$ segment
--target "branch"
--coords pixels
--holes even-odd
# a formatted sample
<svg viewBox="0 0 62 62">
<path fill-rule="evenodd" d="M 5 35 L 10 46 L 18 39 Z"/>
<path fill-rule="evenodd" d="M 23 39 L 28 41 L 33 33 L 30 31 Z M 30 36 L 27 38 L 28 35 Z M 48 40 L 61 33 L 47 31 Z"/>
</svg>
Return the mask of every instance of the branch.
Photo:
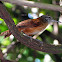
<svg viewBox="0 0 62 62">
<path fill-rule="evenodd" d="M 11 61 L 3 59 L 4 60 L 0 59 L 1 61 L 2 62 L 17 62 L 15 61 Z"/>
<path fill-rule="evenodd" d="M 3 54 L 0 48 L 0 59 L 3 59 Z"/>
<path fill-rule="evenodd" d="M 16 27 L 14 22 L 10 16 L 3 4 L 0 2 L 0 14 L 2 14 L 0 15 L 2 19 L 4 19 L 5 22 L 6 22 L 7 25 L 12 34 L 14 35 L 17 40 L 18 41 L 25 45 L 28 47 L 39 51 L 42 51 L 47 53 L 54 53 L 54 54 L 57 54 L 57 53 L 62 53 L 62 45 L 57 45 L 56 47 L 55 45 L 46 44 L 41 41 L 40 41 L 36 39 L 33 39 L 32 37 L 26 35 L 23 35 L 18 30 Z M 1 15 L 2 15 L 2 16 Z"/>
<path fill-rule="evenodd" d="M 1 1 L 7 2 L 21 6 L 23 5 L 31 7 L 37 7 L 43 9 L 47 9 L 57 11 L 62 11 L 62 7 L 61 7 L 57 5 L 48 4 L 44 3 L 36 3 L 31 1 L 27 1 L 15 0 L 0 0 Z"/>
<path fill-rule="evenodd" d="M 46 30 L 44 33 L 50 37 L 54 39 L 57 39 L 58 40 L 61 45 L 62 43 L 62 37 L 54 35 L 54 34 L 49 32 L 49 31 Z"/>
</svg>

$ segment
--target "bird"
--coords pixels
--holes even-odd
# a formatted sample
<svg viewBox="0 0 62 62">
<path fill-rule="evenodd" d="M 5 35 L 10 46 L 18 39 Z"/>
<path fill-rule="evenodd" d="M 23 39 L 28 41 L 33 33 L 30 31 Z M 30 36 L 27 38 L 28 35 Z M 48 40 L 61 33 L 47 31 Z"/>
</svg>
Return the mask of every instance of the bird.
<svg viewBox="0 0 62 62">
<path fill-rule="evenodd" d="M 28 19 L 20 22 L 15 26 L 17 27 L 19 32 L 21 32 L 21 31 L 25 33 L 26 35 L 31 36 L 39 33 L 40 32 L 44 32 L 46 28 L 50 23 L 55 22 L 60 22 L 55 20 L 50 16 L 44 15 L 41 16 L 35 19 Z M 4 36 L 5 38 L 10 36 L 11 34 L 12 33 L 8 30 L 6 31 L 1 33 L 0 36 Z"/>
</svg>

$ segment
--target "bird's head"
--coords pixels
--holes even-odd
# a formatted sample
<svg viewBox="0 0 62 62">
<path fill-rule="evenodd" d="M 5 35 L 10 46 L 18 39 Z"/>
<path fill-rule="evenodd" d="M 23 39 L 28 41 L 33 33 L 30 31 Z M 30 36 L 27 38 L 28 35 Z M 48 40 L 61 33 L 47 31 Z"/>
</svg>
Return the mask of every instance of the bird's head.
<svg viewBox="0 0 62 62">
<path fill-rule="evenodd" d="M 61 22 L 54 20 L 51 16 L 43 15 L 39 18 L 42 18 L 44 23 L 48 23 L 49 24 L 53 22 L 57 22 L 61 23 Z"/>
</svg>

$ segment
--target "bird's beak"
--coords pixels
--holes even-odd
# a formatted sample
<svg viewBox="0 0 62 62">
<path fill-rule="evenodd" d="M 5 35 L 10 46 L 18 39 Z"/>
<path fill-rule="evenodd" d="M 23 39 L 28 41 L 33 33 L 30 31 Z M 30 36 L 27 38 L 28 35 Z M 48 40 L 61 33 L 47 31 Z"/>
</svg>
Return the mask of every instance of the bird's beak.
<svg viewBox="0 0 62 62">
<path fill-rule="evenodd" d="M 62 22 L 54 20 L 50 20 L 55 23 L 55 22 L 62 23 Z"/>
</svg>

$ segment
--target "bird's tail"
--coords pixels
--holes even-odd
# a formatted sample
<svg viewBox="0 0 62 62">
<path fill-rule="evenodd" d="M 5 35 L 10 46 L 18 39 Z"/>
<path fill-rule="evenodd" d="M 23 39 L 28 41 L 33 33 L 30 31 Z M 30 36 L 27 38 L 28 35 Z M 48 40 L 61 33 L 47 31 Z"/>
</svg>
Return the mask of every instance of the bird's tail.
<svg viewBox="0 0 62 62">
<path fill-rule="evenodd" d="M 8 29 L 7 31 L 1 33 L 0 36 L 4 36 L 4 38 L 5 38 L 11 35 L 11 33 Z"/>
</svg>

